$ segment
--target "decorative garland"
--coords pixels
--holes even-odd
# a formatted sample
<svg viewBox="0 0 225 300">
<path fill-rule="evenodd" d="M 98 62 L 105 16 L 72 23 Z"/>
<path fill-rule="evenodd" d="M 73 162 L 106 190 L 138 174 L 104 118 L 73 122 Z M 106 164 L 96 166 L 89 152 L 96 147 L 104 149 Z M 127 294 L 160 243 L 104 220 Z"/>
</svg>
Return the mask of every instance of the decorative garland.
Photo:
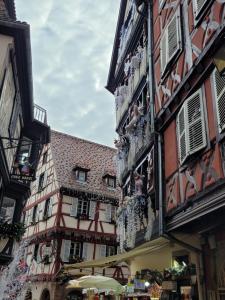
<svg viewBox="0 0 225 300">
<path fill-rule="evenodd" d="M 25 232 L 25 227 L 23 223 L 11 223 L 13 224 L 5 223 L 0 223 L 0 239 L 10 238 L 11 239 L 15 239 L 16 241 L 20 241 L 22 237 Z"/>
</svg>

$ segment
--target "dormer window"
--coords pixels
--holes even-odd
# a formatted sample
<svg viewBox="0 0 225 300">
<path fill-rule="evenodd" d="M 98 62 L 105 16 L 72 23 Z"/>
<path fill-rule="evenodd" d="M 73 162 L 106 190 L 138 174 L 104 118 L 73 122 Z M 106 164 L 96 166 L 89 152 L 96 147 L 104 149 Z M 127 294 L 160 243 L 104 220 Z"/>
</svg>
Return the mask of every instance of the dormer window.
<svg viewBox="0 0 225 300">
<path fill-rule="evenodd" d="M 75 174 L 75 179 L 80 182 L 86 182 L 87 180 L 87 174 L 89 170 L 89 169 L 84 168 L 80 167 L 79 168 L 78 166 L 73 169 L 73 170 Z"/>
<path fill-rule="evenodd" d="M 105 175 L 103 178 L 105 182 L 106 185 L 110 188 L 116 188 L 116 177 L 111 175 Z"/>
<path fill-rule="evenodd" d="M 87 177 L 87 172 L 86 172 L 82 170 L 77 170 L 76 173 L 76 178 L 78 181 L 85 182 Z"/>
</svg>

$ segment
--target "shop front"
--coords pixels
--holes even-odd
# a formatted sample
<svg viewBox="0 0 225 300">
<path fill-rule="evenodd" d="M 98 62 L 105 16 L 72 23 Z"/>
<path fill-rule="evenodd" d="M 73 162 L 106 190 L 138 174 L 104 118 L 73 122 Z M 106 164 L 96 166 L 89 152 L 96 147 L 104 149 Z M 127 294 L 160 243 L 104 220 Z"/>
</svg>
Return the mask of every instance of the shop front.
<svg viewBox="0 0 225 300">
<path fill-rule="evenodd" d="M 174 240 L 162 237 L 143 244 L 140 246 L 127 252 L 99 260 L 84 262 L 77 264 L 66 266 L 66 272 L 73 273 L 75 269 L 102 267 L 114 266 L 122 261 L 127 263 L 130 269 L 130 274 L 123 297 L 129 300 L 176 300 L 180 299 L 205 300 L 202 294 L 202 272 L 199 240 L 198 236 L 191 235 L 177 234 Z"/>
</svg>

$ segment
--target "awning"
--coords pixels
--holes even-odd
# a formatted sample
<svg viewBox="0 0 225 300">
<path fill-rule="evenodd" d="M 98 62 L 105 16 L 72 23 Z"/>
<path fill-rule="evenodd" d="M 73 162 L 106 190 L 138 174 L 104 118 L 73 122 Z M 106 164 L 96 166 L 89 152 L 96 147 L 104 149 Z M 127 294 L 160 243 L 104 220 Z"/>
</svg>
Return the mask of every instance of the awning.
<svg viewBox="0 0 225 300">
<path fill-rule="evenodd" d="M 64 265 L 64 269 L 67 271 L 74 269 L 94 268 L 95 267 L 109 267 L 114 266 L 122 262 L 126 262 L 135 257 L 141 256 L 158 250 L 168 245 L 169 243 L 168 239 L 163 238 L 159 238 L 152 241 L 150 241 L 128 252 L 103 258 L 104 259 L 92 260 L 74 264 L 66 265 Z"/>
</svg>

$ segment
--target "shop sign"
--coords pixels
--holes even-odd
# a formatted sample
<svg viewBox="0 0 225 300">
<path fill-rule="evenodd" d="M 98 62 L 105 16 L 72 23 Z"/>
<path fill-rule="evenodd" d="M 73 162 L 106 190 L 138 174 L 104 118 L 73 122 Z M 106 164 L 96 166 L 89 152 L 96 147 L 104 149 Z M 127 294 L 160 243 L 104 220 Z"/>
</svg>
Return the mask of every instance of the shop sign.
<svg viewBox="0 0 225 300">
<path fill-rule="evenodd" d="M 35 180 L 35 176 L 32 176 L 20 174 L 13 174 L 13 172 L 10 176 L 11 179 L 13 180 L 24 181 L 28 181 L 30 182 Z"/>
</svg>

